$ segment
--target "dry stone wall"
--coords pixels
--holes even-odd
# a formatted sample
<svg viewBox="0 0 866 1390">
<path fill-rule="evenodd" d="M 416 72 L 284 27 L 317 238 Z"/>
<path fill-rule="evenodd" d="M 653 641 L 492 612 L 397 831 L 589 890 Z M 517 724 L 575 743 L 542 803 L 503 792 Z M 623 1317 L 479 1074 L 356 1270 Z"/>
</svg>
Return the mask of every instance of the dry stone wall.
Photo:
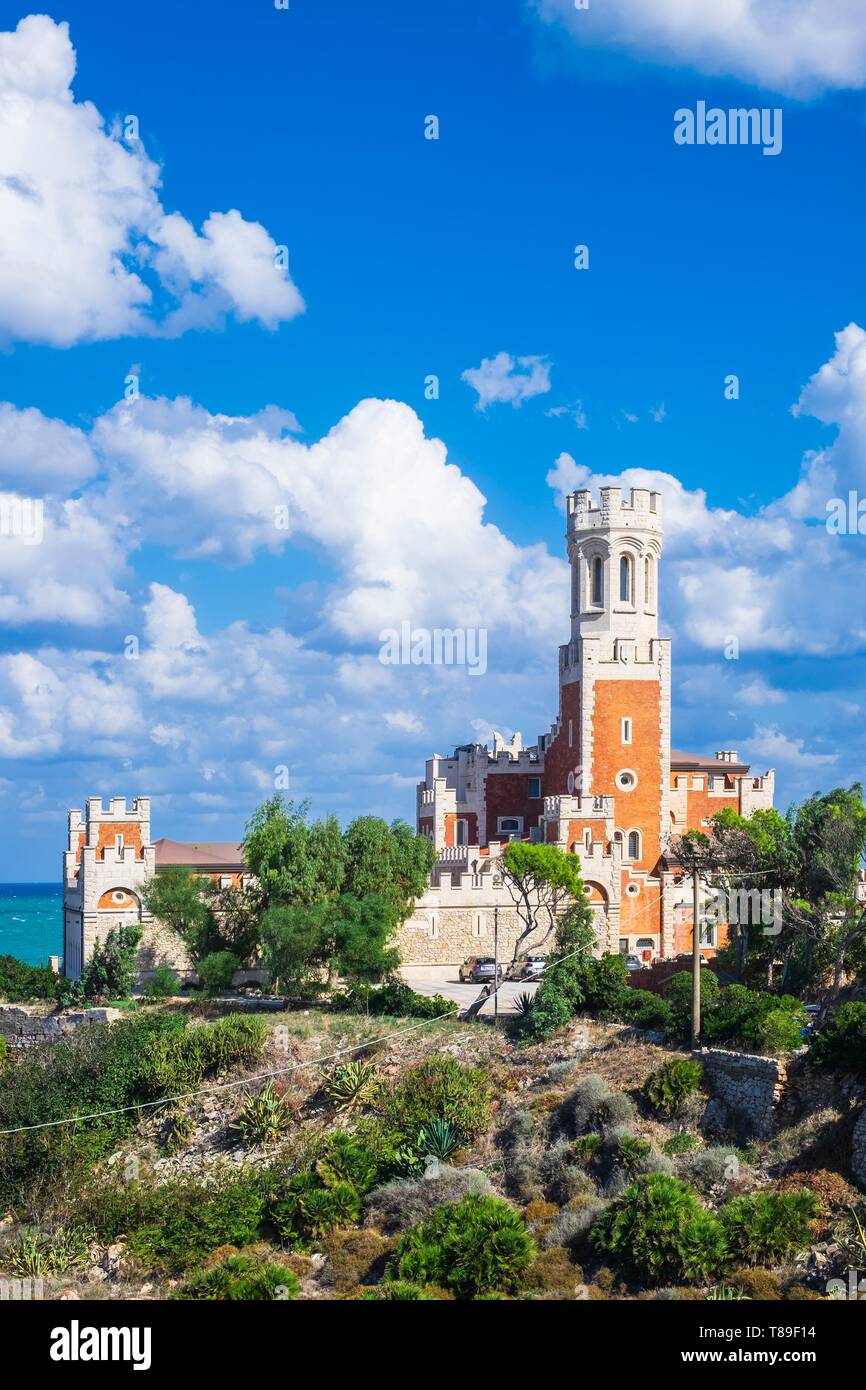
<svg viewBox="0 0 866 1390">
<path fill-rule="evenodd" d="M 56 1042 L 68 1037 L 83 1026 L 112 1022 L 122 1017 L 122 1011 L 114 1008 L 96 1008 L 47 1014 L 37 1007 L 22 1005 L 0 1005 L 0 1034 L 5 1036 L 10 1052 L 20 1052 L 47 1042 Z"/>
<path fill-rule="evenodd" d="M 786 1063 L 779 1059 L 717 1049 L 704 1049 L 699 1056 L 711 1094 L 703 1122 L 708 1128 L 721 1130 L 732 1129 L 747 1137 L 766 1138 L 772 1131 L 775 1106 L 783 1093 L 786 1077 Z"/>
</svg>

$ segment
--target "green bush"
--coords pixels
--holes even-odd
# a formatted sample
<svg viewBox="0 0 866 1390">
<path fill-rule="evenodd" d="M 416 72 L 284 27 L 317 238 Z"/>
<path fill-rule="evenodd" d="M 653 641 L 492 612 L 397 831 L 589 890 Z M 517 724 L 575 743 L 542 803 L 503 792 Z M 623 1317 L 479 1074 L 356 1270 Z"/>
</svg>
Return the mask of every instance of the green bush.
<svg viewBox="0 0 866 1390">
<path fill-rule="evenodd" d="M 236 1119 L 229 1128 L 238 1131 L 249 1148 L 274 1143 L 286 1128 L 289 1118 L 289 1101 L 287 1096 L 277 1092 L 272 1081 L 268 1080 L 257 1093 L 245 1093 Z"/>
<path fill-rule="evenodd" d="M 688 1153 L 700 1147 L 701 1140 L 683 1131 L 674 1135 L 662 1145 L 662 1152 L 668 1156 L 675 1157 Z"/>
<path fill-rule="evenodd" d="M 362 984 L 356 984 L 335 994 L 331 1001 L 331 1007 L 338 1011 L 377 1015 L 401 1016 L 419 1018 L 435 1018 L 457 1012 L 457 1005 L 439 994 L 425 996 L 417 993 L 401 981 L 391 981 L 376 989 Z"/>
<path fill-rule="evenodd" d="M 672 1006 L 667 1000 L 647 990 L 630 987 L 623 996 L 621 1003 L 621 1017 L 635 1027 L 667 1033 L 672 1031 L 674 1018 Z"/>
<path fill-rule="evenodd" d="M 46 966 L 31 966 L 10 955 L 2 955 L 0 959 L 0 998 L 13 1003 L 37 999 L 52 999 L 56 996 L 58 981 L 52 970 Z"/>
<path fill-rule="evenodd" d="M 111 928 L 104 940 L 97 940 L 80 977 L 80 990 L 86 999 L 98 998 L 121 999 L 126 998 L 131 994 L 135 976 L 138 949 L 143 932 L 137 925 Z"/>
<path fill-rule="evenodd" d="M 519 1286 L 522 1274 L 534 1257 L 535 1246 L 520 1215 L 502 1199 L 472 1194 L 456 1204 L 443 1205 L 424 1221 L 407 1232 L 396 1247 L 389 1269 L 389 1277 L 415 1284 L 436 1284 L 463 1298 L 473 1298 L 490 1292 L 514 1292 Z"/>
<path fill-rule="evenodd" d="M 630 1097 L 622 1092 L 612 1090 L 602 1078 L 594 1073 L 581 1080 L 563 1106 L 565 1112 L 571 1111 L 571 1120 L 574 1133 L 580 1135 L 592 1130 L 600 1132 L 612 1126 L 628 1124 L 635 1118 L 635 1106 Z"/>
<path fill-rule="evenodd" d="M 716 1006 L 708 1012 L 702 1023 L 704 1041 L 735 1045 L 766 1053 L 791 1052 L 801 1045 L 806 1016 L 803 1005 L 791 996 L 778 996 L 769 992 L 753 990 L 741 985 L 732 985 L 721 992 Z"/>
<path fill-rule="evenodd" d="M 691 1029 L 692 999 L 692 989 L 693 985 L 691 969 L 684 969 L 677 972 L 668 983 L 663 996 L 672 1011 L 672 1029 L 677 1036 L 687 1038 Z M 720 991 L 718 979 L 713 970 L 706 967 L 701 967 L 701 988 L 702 1029 L 706 1031 L 708 1020 L 713 1013 L 718 1003 Z"/>
<path fill-rule="evenodd" d="M 689 1059 L 675 1059 L 665 1063 L 648 1078 L 644 1086 L 644 1094 L 654 1109 L 669 1117 L 677 1114 L 688 1097 L 700 1090 L 703 1079 L 703 1070 L 700 1062 Z"/>
<path fill-rule="evenodd" d="M 0 1071 L 2 1071 L 6 1064 L 8 1059 L 8 1046 L 6 1036 L 0 1033 Z"/>
<path fill-rule="evenodd" d="M 784 1192 L 761 1192 L 733 1198 L 722 1208 L 720 1216 L 732 1254 L 741 1263 L 767 1265 L 776 1264 L 808 1246 L 810 1239 L 810 1223 L 817 1215 L 820 1205 L 816 1196 L 806 1189 Z"/>
<path fill-rule="evenodd" d="M 240 962 L 235 954 L 227 950 L 212 952 L 199 961 L 197 970 L 208 994 L 215 994 L 230 988 L 235 974 L 240 969 Z"/>
<path fill-rule="evenodd" d="M 230 1016 L 212 1024 L 188 1028 L 183 1016 L 142 1014 L 110 1024 L 94 1025 L 67 1040 L 41 1046 L 5 1072 L 0 1093 L 0 1128 L 41 1125 L 73 1116 L 100 1112 L 100 1117 L 80 1126 L 67 1124 L 10 1135 L 0 1147 L 0 1205 L 20 1202 L 34 1182 L 48 1181 L 59 1172 L 70 1177 L 76 1166 L 96 1162 L 136 1125 L 140 1114 L 124 1107 L 191 1089 L 207 1074 L 251 1063 L 262 1053 L 268 1030 L 264 1019 Z"/>
<path fill-rule="evenodd" d="M 153 1000 L 159 1000 L 172 997 L 178 994 L 180 989 L 180 983 L 177 975 L 167 966 L 163 964 L 158 966 L 155 970 L 152 977 L 145 986 L 144 993 L 147 998 Z"/>
<path fill-rule="evenodd" d="M 866 1002 L 847 1002 L 840 1005 L 831 1017 L 813 1037 L 809 1045 L 809 1060 L 819 1067 L 866 1072 Z"/>
<path fill-rule="evenodd" d="M 268 1035 L 267 1022 L 259 1016 L 231 1014 L 212 1023 L 172 1030 L 164 1030 L 147 1039 L 144 1063 L 145 1085 L 149 1094 L 154 1096 L 179 1094 L 194 1087 L 207 1075 L 223 1073 L 230 1068 L 250 1066 L 262 1056 Z"/>
<path fill-rule="evenodd" d="M 427 1301 L 430 1297 L 420 1286 L 397 1280 L 389 1280 L 364 1292 L 361 1296 L 363 1300 L 372 1301 Z"/>
<path fill-rule="evenodd" d="M 285 1301 L 296 1297 L 300 1287 L 297 1275 L 289 1268 L 276 1262 L 239 1253 L 229 1256 L 214 1268 L 197 1270 L 170 1296 L 174 1299 L 192 1300 L 253 1301 Z"/>
<path fill-rule="evenodd" d="M 617 1266 L 652 1284 L 673 1284 L 689 1281 L 705 1282 L 722 1274 L 728 1266 L 728 1251 L 724 1229 L 719 1219 L 703 1207 L 694 1189 L 677 1178 L 661 1173 L 653 1173 L 639 1178 L 601 1214 L 592 1227 L 591 1238 L 596 1248 L 615 1262 Z"/>
<path fill-rule="evenodd" d="M 493 1094 L 485 1073 L 477 1068 L 466 1066 L 453 1057 L 438 1056 L 426 1060 L 412 1067 L 401 1076 L 385 1101 L 386 1113 L 395 1130 L 413 1144 L 420 1130 L 432 1120 L 441 1119 L 452 1124 L 464 1140 L 470 1139 L 486 1128 L 490 1116 Z"/>
<path fill-rule="evenodd" d="M 247 1246 L 259 1240 L 266 1208 L 265 1180 L 261 1174 L 244 1175 L 205 1186 L 180 1180 L 156 1186 L 134 1183 L 118 1189 L 99 1187 L 82 1199 L 82 1210 L 104 1240 L 112 1241 L 124 1233 L 128 1251 L 148 1269 L 176 1273 L 200 1264 L 206 1256 L 223 1245 Z"/>
<path fill-rule="evenodd" d="M 392 1138 L 377 1121 L 363 1121 L 354 1132 L 338 1131 L 331 1133 L 322 1145 L 318 1158 L 302 1170 L 275 1171 L 270 1178 L 268 1217 L 282 1238 L 291 1244 L 302 1244 L 339 1226 L 352 1225 L 359 1220 L 364 1197 L 375 1187 L 395 1175 L 401 1167 L 401 1156 Z"/>
<path fill-rule="evenodd" d="M 629 992 L 627 982 L 628 977 L 625 961 L 619 954 L 605 954 L 599 960 L 587 954 L 560 961 L 553 955 L 537 990 L 532 1007 L 520 1019 L 519 1027 L 522 1034 L 532 1039 L 542 1040 L 567 1024 L 574 1015 L 581 1012 L 612 1018 L 619 1018 L 627 1006 L 624 1001 Z"/>
</svg>

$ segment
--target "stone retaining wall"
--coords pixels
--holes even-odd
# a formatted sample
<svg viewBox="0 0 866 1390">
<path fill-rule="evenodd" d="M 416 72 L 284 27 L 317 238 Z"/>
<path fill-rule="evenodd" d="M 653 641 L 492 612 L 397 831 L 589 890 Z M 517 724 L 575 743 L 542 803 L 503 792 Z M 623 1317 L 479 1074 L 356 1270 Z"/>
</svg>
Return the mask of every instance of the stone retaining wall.
<svg viewBox="0 0 866 1390">
<path fill-rule="evenodd" d="M 783 1092 L 786 1079 L 786 1063 L 780 1059 L 717 1049 L 705 1049 L 698 1054 L 711 1094 L 703 1122 L 710 1129 L 733 1129 L 745 1137 L 766 1138 L 772 1131 L 775 1107 Z"/>
<path fill-rule="evenodd" d="M 19 1052 L 46 1042 L 55 1042 L 72 1035 L 79 1028 L 90 1024 L 111 1022 L 123 1017 L 123 1011 L 113 1008 L 96 1008 L 45 1014 L 38 1007 L 23 1005 L 1 1005 L 0 1010 L 0 1032 L 6 1039 L 10 1052 Z"/>
</svg>

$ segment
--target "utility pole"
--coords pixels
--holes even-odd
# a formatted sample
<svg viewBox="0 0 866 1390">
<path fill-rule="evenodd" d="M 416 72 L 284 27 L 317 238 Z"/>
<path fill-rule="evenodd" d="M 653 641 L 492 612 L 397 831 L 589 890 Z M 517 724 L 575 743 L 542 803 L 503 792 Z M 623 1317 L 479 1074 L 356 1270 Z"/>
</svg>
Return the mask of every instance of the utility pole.
<svg viewBox="0 0 866 1390">
<path fill-rule="evenodd" d="M 695 861 L 692 868 L 693 906 L 693 961 L 691 1046 L 693 1052 L 701 1049 L 701 986 L 700 923 L 701 915 L 700 892 L 700 879 L 697 865 Z"/>
<path fill-rule="evenodd" d="M 494 908 L 494 1029 L 498 1028 L 498 1000 L 499 978 L 498 953 L 498 904 Z"/>
</svg>

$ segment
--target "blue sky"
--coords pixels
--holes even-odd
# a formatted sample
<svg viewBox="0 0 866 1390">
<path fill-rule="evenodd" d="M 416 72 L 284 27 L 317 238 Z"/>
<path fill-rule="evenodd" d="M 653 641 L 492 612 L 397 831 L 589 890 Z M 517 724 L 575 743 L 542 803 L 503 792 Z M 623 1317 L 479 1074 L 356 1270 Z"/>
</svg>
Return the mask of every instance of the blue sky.
<svg viewBox="0 0 866 1390">
<path fill-rule="evenodd" d="M 840 0 L 791 2 L 783 29 L 767 36 L 756 0 L 734 27 L 723 4 L 620 1 L 579 13 L 565 0 L 448 0 L 435 6 L 293 0 L 287 13 L 265 3 L 148 6 L 147 19 L 121 23 L 76 0 L 42 20 L 0 5 L 0 489 L 45 502 L 42 544 L 0 536 L 0 879 L 50 879 L 57 872 L 66 808 L 93 794 L 152 794 L 155 835 L 231 839 L 286 764 L 292 793 L 345 818 L 366 810 L 411 819 L 424 757 L 500 727 L 534 740 L 555 714 L 555 645 L 568 636 L 561 494 L 579 484 L 648 482 L 664 491 L 667 536 L 661 582 L 666 631 L 674 637 L 674 743 L 701 751 L 734 746 L 760 770 L 776 767 L 778 804 L 862 775 L 864 702 L 863 537 L 827 535 L 826 500 L 866 486 L 866 273 L 862 251 L 866 22 Z M 487 628 L 489 671 L 382 667 L 377 633 L 402 622 Z M 697 104 L 782 110 L 783 150 L 675 145 L 673 112 Z M 273 508 L 287 501 L 289 533 L 274 531 Z M 589 246 L 590 270 L 574 270 L 574 245 Z M 139 377 L 141 399 L 122 401 L 129 374 Z M 272 267 L 278 246 L 288 247 L 288 274 Z M 128 116 L 138 117 L 140 142 L 123 138 Z M 725 376 L 738 375 L 739 399 L 725 399 Z M 428 115 L 439 117 L 439 140 L 423 138 Z M 439 399 L 424 398 L 428 375 L 439 377 Z M 739 660 L 724 658 L 729 635 L 739 639 Z"/>
</svg>

